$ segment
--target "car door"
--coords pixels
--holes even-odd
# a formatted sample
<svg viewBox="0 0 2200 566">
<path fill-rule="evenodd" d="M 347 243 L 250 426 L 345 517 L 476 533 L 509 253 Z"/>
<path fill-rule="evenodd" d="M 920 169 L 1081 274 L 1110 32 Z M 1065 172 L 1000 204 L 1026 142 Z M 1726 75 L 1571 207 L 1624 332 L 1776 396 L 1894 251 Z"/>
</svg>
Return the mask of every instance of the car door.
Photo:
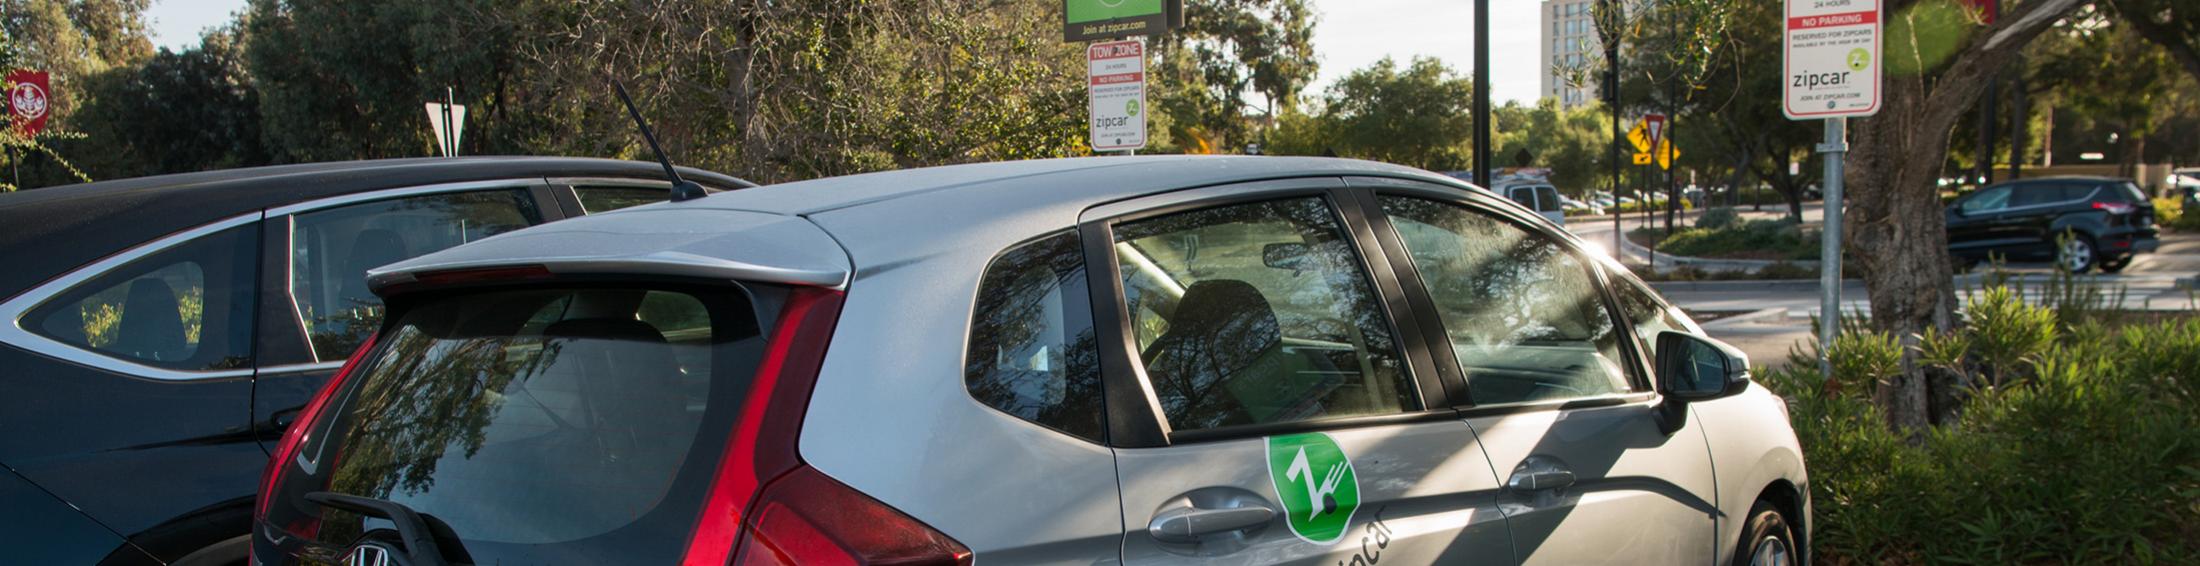
<svg viewBox="0 0 2200 566">
<path fill-rule="evenodd" d="M 365 270 L 564 217 L 541 179 L 516 179 L 388 189 L 292 205 L 267 211 L 267 237 L 263 239 L 260 305 L 259 366 L 254 382 L 251 416 L 263 447 L 269 450 L 296 412 L 381 323 L 382 301 L 366 288 Z"/>
<path fill-rule="evenodd" d="M 2055 241 L 2061 235 L 2055 231 L 2061 214 L 2073 204 L 2092 193 L 2095 187 L 2090 184 L 2063 182 L 2028 182 L 2014 185 L 2008 208 L 1999 215 L 1995 225 L 1996 238 L 2007 242 L 2011 255 L 2048 255 L 2053 253 Z"/>
<path fill-rule="evenodd" d="M 1410 276 L 1402 276 L 1410 293 L 1424 293 L 1449 348 L 1431 348 L 1439 363 L 1456 364 L 1466 383 L 1462 411 L 1506 486 L 1499 499 L 1520 559 L 1527 564 L 1708 564 L 1716 553 L 1716 495 L 1705 435 L 1684 411 L 1671 411 L 1655 393 L 1642 356 L 1644 348 L 1621 317 L 1599 269 L 1571 242 L 1500 208 L 1424 192 L 1385 192 L 1376 197 L 1383 224 L 1411 258 Z"/>
<path fill-rule="evenodd" d="M 1513 563 L 1513 551 L 1496 503 L 1497 480 L 1471 431 L 1447 407 L 1448 394 L 1419 345 L 1419 328 L 1393 324 L 1407 319 L 1388 263 L 1366 245 L 1368 230 L 1350 200 L 1339 202 L 1336 178 L 1201 189 L 1102 207 L 1086 214 L 1087 254 L 1095 276 L 1096 318 L 1120 334 L 1103 342 L 1112 398 L 1111 421 L 1115 443 L 1124 521 L 1122 560 L 1129 565 L 1197 561 L 1227 564 Z M 1136 392 L 1126 400 L 1112 392 Z"/>
<path fill-rule="evenodd" d="M 173 518 L 206 511 L 251 490 L 266 457 L 247 432 L 245 415 L 250 406 L 255 272 L 261 269 L 256 252 L 261 236 L 260 212 L 251 211 L 143 243 L 61 275 L 0 304 L 0 426 L 0 456 L 19 475 L 136 543 L 149 543 L 170 533 L 148 531 Z M 145 484 L 157 477 L 161 492 L 153 496 L 122 492 L 117 489 Z M 214 531 L 231 527 L 220 516 L 178 529 L 212 526 Z"/>
</svg>

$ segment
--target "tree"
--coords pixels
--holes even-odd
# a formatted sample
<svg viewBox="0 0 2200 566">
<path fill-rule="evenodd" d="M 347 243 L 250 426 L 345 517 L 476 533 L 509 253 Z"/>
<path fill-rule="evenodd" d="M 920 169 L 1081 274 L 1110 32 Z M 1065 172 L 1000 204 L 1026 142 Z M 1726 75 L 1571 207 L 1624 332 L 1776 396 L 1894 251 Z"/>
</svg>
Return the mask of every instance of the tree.
<svg viewBox="0 0 2200 566">
<path fill-rule="evenodd" d="M 1160 37 L 1155 46 L 1154 106 L 1171 118 L 1175 136 L 1186 144 L 1233 148 L 1252 139 L 1252 126 L 1247 116 L 1278 117 L 1295 109 L 1300 93 L 1313 80 L 1318 66 L 1311 42 L 1316 18 L 1306 0 L 1189 0 L 1185 2 L 1185 26 Z M 1252 108 L 1246 101 L 1251 95 L 1265 102 L 1264 108 Z"/>
<path fill-rule="evenodd" d="M 20 174 L 22 186 L 31 187 L 87 181 L 92 179 L 64 156 L 72 152 L 61 145 L 84 136 L 76 130 L 78 108 L 85 104 L 89 81 L 112 68 L 131 65 L 151 54 L 151 43 L 145 34 L 144 11 L 150 0 L 0 0 L 0 36 L 6 36 L 12 62 L 7 68 L 31 68 L 48 72 L 51 88 L 47 128 L 34 139 L 12 132 L 0 135 L 0 143 L 8 146 L 11 188 Z"/>
<path fill-rule="evenodd" d="M 2200 0 L 2108 0 L 2102 4 L 2109 7 L 2141 37 L 2164 48 L 2170 57 L 2196 79 L 2200 79 Z"/>
<path fill-rule="evenodd" d="M 128 177 L 258 165 L 268 162 L 269 155 L 262 143 L 257 99 L 245 63 L 241 31 L 231 26 L 205 33 L 200 46 L 179 53 L 163 49 L 139 65 L 111 69 L 89 82 L 89 99 L 76 120 L 92 141 L 72 153 L 82 156 L 83 167 L 105 178 Z"/>
<path fill-rule="evenodd" d="M 2030 81 L 2053 92 L 2057 107 L 2066 108 L 2081 120 L 2118 134 L 2120 176 L 2134 176 L 2147 150 L 2146 142 L 2175 108 L 2168 102 L 2181 74 L 2166 52 L 2174 52 L 2140 37 L 2137 25 L 2117 26 L 2105 11 L 2088 6 L 2069 17 L 2069 25 L 2058 26 L 2038 40 L 2031 51 Z"/>
<path fill-rule="evenodd" d="M 1336 155 L 1363 158 L 1441 171 L 1461 169 L 1468 163 L 1473 120 L 1469 105 L 1474 84 L 1434 58 L 1417 57 L 1403 69 L 1387 57 L 1365 68 L 1352 71 L 1327 90 L 1321 118 L 1326 122 Z"/>
<path fill-rule="evenodd" d="M 1683 138 L 1718 144 L 1723 147 L 1703 147 L 1690 153 L 1708 161 L 1725 155 L 1734 168 L 1732 186 L 1742 187 L 1744 172 L 1780 192 L 1792 217 L 1801 220 L 1803 187 L 1817 178 L 1810 168 L 1796 167 L 1802 174 L 1790 174 L 1791 166 L 1809 158 L 1819 132 L 1808 124 L 1790 120 L 1766 102 L 1782 97 L 1782 36 L 1777 33 L 1735 33 L 1728 39 L 1727 47 L 1712 58 L 1700 83 L 1704 88 L 1690 98 L 1689 118 L 1716 134 L 1705 137 L 1690 135 Z M 1734 6 L 1732 29 L 1772 30 L 1781 28 L 1785 14 L 1782 2 L 1739 2 Z"/>
<path fill-rule="evenodd" d="M 1914 429 L 1927 425 L 1929 387 L 1917 361 L 1917 334 L 1928 328 L 1949 329 L 1955 298 L 1938 183 L 1954 124 L 1978 99 L 1990 77 L 2000 72 L 2030 41 L 2082 5 L 2081 0 L 2027 0 L 2011 3 L 1995 23 L 1986 24 L 1965 4 L 1952 0 L 1893 0 L 1884 7 L 1887 18 L 1881 63 L 1886 77 L 1882 85 L 1882 110 L 1874 117 L 1852 121 L 1847 177 L 1850 198 L 1844 225 L 1851 238 L 1848 246 L 1865 278 L 1874 326 L 1904 338 L 1903 375 L 1883 383 L 1877 398 L 1895 426 Z"/>
</svg>

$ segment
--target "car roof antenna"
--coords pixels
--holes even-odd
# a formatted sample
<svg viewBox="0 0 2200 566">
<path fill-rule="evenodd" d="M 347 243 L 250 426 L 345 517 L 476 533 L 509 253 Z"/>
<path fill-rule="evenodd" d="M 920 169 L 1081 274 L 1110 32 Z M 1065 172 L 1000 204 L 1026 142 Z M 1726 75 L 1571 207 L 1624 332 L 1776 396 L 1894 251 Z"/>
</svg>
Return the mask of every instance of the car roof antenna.
<svg viewBox="0 0 2200 566">
<path fill-rule="evenodd" d="M 672 161 L 656 140 L 649 125 L 639 112 L 621 83 L 615 79 L 611 79 L 615 91 L 664 169 L 672 185 L 670 201 L 679 202 L 699 198 L 707 195 L 706 191 L 698 184 L 682 179 L 677 173 Z"/>
</svg>

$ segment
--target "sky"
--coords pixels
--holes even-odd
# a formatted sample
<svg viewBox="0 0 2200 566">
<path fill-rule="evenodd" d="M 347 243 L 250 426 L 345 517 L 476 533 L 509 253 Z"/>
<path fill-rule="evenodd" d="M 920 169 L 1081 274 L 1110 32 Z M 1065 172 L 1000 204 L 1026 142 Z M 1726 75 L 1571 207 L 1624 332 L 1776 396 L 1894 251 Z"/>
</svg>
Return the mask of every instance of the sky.
<svg viewBox="0 0 2200 566">
<path fill-rule="evenodd" d="M 1473 50 L 1472 26 L 1473 4 L 1472 0 L 1310 0 L 1320 15 L 1314 40 L 1321 71 L 1308 93 L 1314 96 L 1350 70 L 1370 65 L 1387 55 L 1404 64 L 1416 55 L 1438 57 L 1463 76 L 1472 74 Z M 1510 100 L 1532 105 L 1539 90 L 1539 0 L 1492 0 L 1492 98 L 1498 105 Z M 246 0 L 156 0 L 148 12 L 156 45 L 179 51 L 197 45 L 201 29 L 226 24 L 232 13 L 242 10 Z"/>
</svg>

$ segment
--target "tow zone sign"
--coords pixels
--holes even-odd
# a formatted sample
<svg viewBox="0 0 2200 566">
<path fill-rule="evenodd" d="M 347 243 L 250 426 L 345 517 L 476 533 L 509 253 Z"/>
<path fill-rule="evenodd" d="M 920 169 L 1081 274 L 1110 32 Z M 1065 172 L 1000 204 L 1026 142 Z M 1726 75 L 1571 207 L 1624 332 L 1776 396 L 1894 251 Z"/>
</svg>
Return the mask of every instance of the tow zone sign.
<svg viewBox="0 0 2200 566">
<path fill-rule="evenodd" d="M 1094 43 L 1088 46 L 1090 113 L 1090 147 L 1096 151 L 1116 151 L 1141 149 L 1146 145 L 1145 86 L 1145 43 L 1143 39 Z"/>
</svg>

